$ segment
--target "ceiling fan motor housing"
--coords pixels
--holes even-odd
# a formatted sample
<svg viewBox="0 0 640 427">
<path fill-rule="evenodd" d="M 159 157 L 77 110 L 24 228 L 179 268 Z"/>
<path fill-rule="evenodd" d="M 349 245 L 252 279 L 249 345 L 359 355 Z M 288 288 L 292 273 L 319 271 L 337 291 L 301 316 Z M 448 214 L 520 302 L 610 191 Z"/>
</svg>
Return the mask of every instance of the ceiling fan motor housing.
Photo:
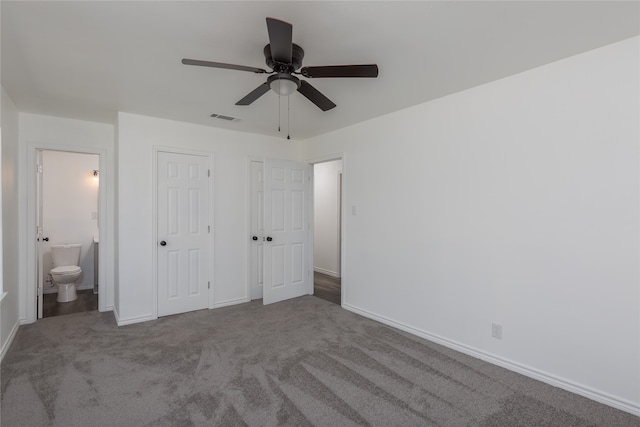
<svg viewBox="0 0 640 427">
<path fill-rule="evenodd" d="M 295 44 L 292 44 L 291 64 L 287 64 L 279 63 L 273 60 L 271 52 L 271 48 L 270 44 L 267 44 L 264 49 L 264 54 L 267 66 L 273 70 L 278 73 L 290 73 L 298 69 L 302 66 L 302 61 L 304 57 L 304 50 L 299 46 Z"/>
</svg>

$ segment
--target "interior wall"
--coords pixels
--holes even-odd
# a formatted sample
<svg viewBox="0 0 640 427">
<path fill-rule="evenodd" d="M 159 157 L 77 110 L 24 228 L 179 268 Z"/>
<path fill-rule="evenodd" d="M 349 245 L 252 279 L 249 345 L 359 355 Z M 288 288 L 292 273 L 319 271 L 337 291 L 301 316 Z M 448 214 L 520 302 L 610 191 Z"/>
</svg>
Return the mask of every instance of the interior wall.
<svg viewBox="0 0 640 427">
<path fill-rule="evenodd" d="M 118 115 L 118 134 L 117 138 L 118 166 L 118 299 L 116 309 L 119 325 L 153 319 L 157 316 L 157 305 L 153 298 L 155 285 L 152 280 L 155 248 L 153 224 L 153 196 L 154 186 L 153 167 L 155 147 L 173 150 L 193 150 L 212 154 L 214 159 L 213 176 L 214 196 L 213 239 L 214 275 L 212 283 L 214 307 L 248 301 L 248 261 L 249 225 L 248 214 L 249 158 L 273 158 L 296 159 L 297 151 L 295 145 L 285 139 L 275 138 L 123 113 Z"/>
<path fill-rule="evenodd" d="M 44 244 L 43 261 L 43 273 L 45 280 L 53 266 L 50 246 L 58 244 L 73 244 L 78 243 L 82 245 L 79 264 L 82 270 L 81 278 L 76 284 L 77 289 L 94 289 L 94 237 L 98 232 L 98 191 L 99 179 L 94 178 L 92 171 L 99 170 L 99 155 L 90 154 L 43 150 L 43 230 L 49 241 Z M 57 286 L 51 286 L 49 290 L 57 292 Z M 47 288 L 43 285 L 47 293 Z"/>
<path fill-rule="evenodd" d="M 19 149 L 19 118 L 17 109 L 8 95 L 2 87 L 1 92 L 1 112 L 2 142 L 1 147 L 2 205 L 2 269 L 3 291 L 7 293 L 0 303 L 0 357 L 4 355 L 19 325 L 19 302 L 21 275 L 19 255 L 24 247 L 24 243 L 20 241 L 18 232 L 21 222 L 21 216 L 19 212 L 18 165 Z"/>
<path fill-rule="evenodd" d="M 510 368 L 640 415 L 639 175 L 639 38 L 637 37 L 306 141 L 305 159 L 337 152 L 345 152 L 346 221 L 343 231 L 346 245 L 343 306 Z M 492 323 L 502 326 L 502 339 L 492 338 Z"/>
<path fill-rule="evenodd" d="M 18 208 L 25 222 L 21 225 L 19 239 L 24 242 L 35 241 L 34 228 L 28 226 L 35 223 L 35 173 L 31 177 L 28 171 L 34 171 L 36 148 L 81 152 L 100 152 L 100 197 L 104 196 L 104 219 L 98 219 L 106 225 L 100 231 L 100 257 L 105 267 L 100 272 L 100 285 L 99 310 L 104 311 L 113 309 L 114 257 L 113 241 L 114 233 L 114 191 L 113 178 L 115 174 L 114 165 L 114 125 L 25 113 L 19 113 L 20 151 L 19 175 L 20 197 Z M 35 322 L 35 286 L 35 246 L 25 243 L 26 248 L 21 254 L 21 261 L 24 265 L 25 276 L 20 285 L 25 291 L 25 297 L 20 299 L 21 313 L 21 322 Z"/>
<path fill-rule="evenodd" d="M 342 170 L 342 160 L 334 160 L 327 162 L 314 164 L 314 270 L 326 274 L 336 277 L 340 277 L 340 174 Z"/>
</svg>

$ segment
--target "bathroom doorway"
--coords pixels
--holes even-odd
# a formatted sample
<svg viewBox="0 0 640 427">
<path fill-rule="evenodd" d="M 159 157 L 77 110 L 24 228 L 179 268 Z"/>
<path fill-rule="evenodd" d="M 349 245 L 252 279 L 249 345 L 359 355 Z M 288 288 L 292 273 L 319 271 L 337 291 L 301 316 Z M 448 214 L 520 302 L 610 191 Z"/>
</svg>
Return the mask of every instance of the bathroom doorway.
<svg viewBox="0 0 640 427">
<path fill-rule="evenodd" d="M 100 156 L 95 154 L 53 150 L 38 149 L 36 153 L 38 168 L 38 177 L 36 185 L 36 218 L 37 222 L 36 249 L 38 318 L 48 317 L 98 309 L 99 288 L 98 277 L 99 231 L 99 206 Z M 58 296 L 58 287 L 50 271 L 55 267 L 52 255 L 52 246 L 80 244 L 80 254 L 76 264 L 82 270 L 75 284 L 76 300 L 60 302 Z"/>
<path fill-rule="evenodd" d="M 343 166 L 342 158 L 314 164 L 314 187 L 313 191 L 314 203 L 314 295 L 337 304 L 342 304 L 341 254 L 342 240 L 342 188 Z"/>
</svg>

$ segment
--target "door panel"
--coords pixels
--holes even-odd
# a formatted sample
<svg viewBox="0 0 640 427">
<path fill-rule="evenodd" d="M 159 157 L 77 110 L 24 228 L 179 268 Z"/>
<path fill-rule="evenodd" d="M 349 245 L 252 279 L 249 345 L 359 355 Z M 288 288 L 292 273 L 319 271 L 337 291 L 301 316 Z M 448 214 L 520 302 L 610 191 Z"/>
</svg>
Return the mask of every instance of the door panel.
<svg viewBox="0 0 640 427">
<path fill-rule="evenodd" d="M 263 208 L 264 166 L 262 161 L 251 161 L 250 168 L 250 204 L 250 269 L 249 276 L 250 284 L 250 298 L 253 300 L 263 298 L 263 274 L 264 268 L 263 264 L 264 234 L 264 217 Z M 256 240 L 253 240 L 254 236 Z"/>
<path fill-rule="evenodd" d="M 281 160 L 267 160 L 264 164 L 264 214 L 265 218 L 264 267 L 263 298 L 264 305 L 303 295 L 312 293 L 312 280 L 309 256 L 309 210 L 310 166 L 307 164 Z"/>
<path fill-rule="evenodd" d="M 158 316 L 162 316 L 207 308 L 209 304 L 210 260 L 209 194 L 208 157 L 204 156 L 159 152 L 158 157 L 157 197 L 158 257 L 157 277 L 158 283 Z"/>
</svg>

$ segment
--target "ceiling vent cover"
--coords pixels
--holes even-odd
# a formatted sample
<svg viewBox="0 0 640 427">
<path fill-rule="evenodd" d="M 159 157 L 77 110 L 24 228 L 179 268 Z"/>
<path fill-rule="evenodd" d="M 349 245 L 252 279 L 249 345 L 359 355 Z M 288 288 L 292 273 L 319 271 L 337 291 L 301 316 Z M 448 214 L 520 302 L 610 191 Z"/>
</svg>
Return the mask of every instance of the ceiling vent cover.
<svg viewBox="0 0 640 427">
<path fill-rule="evenodd" d="M 210 115 L 212 116 L 210 117 L 215 118 L 228 121 L 232 121 L 237 120 L 237 118 L 220 114 L 219 114 L 214 113 Z"/>
</svg>

